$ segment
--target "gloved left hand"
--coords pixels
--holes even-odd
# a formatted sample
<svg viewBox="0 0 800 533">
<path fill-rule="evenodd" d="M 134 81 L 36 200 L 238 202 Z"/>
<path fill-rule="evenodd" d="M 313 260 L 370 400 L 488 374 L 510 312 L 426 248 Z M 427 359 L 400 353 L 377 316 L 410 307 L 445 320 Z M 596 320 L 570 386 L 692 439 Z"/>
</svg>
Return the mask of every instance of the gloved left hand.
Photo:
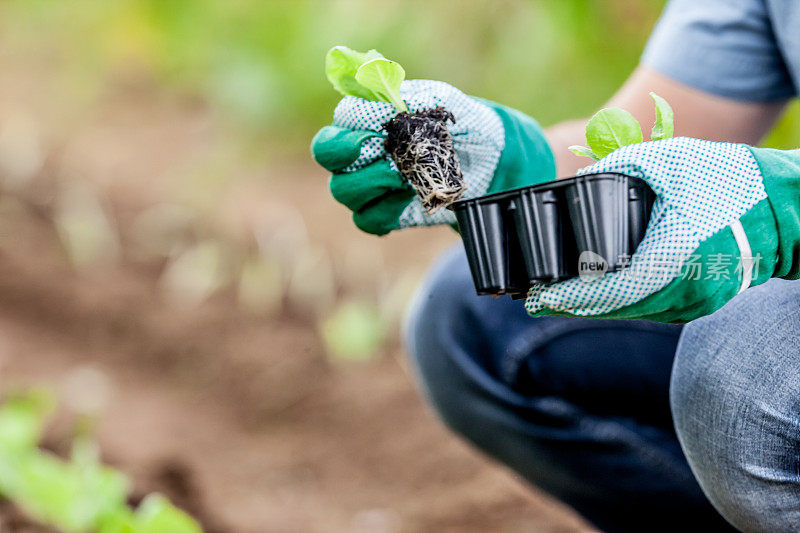
<svg viewBox="0 0 800 533">
<path fill-rule="evenodd" d="M 384 148 L 383 125 L 397 113 L 391 104 L 346 95 L 335 108 L 333 125 L 322 128 L 312 142 L 312 153 L 317 162 L 331 172 L 330 189 L 335 199 L 352 210 L 354 223 L 365 232 L 382 235 L 396 229 L 437 224 L 455 224 L 454 214 L 445 208 L 428 215 L 412 188 L 401 176 L 395 164 Z M 456 123 L 448 125 L 467 189 L 462 197 L 471 198 L 494 192 L 555 179 L 555 165 L 552 153 L 537 122 L 520 112 L 492 102 L 468 96 L 449 84 L 428 80 L 407 80 L 401 85 L 400 94 L 412 112 L 442 106 L 454 115 Z"/>
<path fill-rule="evenodd" d="M 547 286 L 537 284 L 529 292 L 525 307 L 531 315 L 558 315 L 618 318 L 644 318 L 665 322 L 685 322 L 714 312 L 741 291 L 775 277 L 794 279 L 800 277 L 800 150 L 784 151 L 753 148 L 742 144 L 720 143 L 688 138 L 675 138 L 631 145 L 620 148 L 581 173 L 618 172 L 642 178 L 652 187 L 657 196 L 645 236 L 624 270 L 605 274 L 598 279 L 577 278 Z"/>
</svg>

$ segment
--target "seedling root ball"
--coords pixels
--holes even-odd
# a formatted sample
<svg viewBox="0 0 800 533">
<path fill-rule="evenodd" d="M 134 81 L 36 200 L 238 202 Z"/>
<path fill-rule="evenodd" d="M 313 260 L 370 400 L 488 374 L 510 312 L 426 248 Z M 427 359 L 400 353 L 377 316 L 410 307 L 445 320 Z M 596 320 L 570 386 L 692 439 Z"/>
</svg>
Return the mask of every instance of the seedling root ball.
<svg viewBox="0 0 800 533">
<path fill-rule="evenodd" d="M 385 148 L 395 162 L 401 174 L 416 190 L 426 211 L 430 214 L 460 198 L 465 188 L 461 168 L 454 149 L 452 138 L 447 128 L 447 121 L 455 123 L 454 115 L 441 106 L 412 113 L 402 112 L 396 115 L 383 126 L 387 134 Z"/>
</svg>

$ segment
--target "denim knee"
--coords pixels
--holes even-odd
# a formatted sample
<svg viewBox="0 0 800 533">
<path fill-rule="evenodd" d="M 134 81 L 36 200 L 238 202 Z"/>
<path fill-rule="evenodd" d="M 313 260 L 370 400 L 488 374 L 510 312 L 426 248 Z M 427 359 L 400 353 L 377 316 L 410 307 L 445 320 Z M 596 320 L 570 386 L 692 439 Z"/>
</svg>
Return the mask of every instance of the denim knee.
<svg viewBox="0 0 800 533">
<path fill-rule="evenodd" d="M 800 459 L 797 453 L 800 435 L 800 282 L 773 280 L 766 284 L 747 290 L 717 312 L 687 325 L 682 334 L 674 364 L 670 394 L 671 409 L 679 439 L 692 469 L 706 495 L 725 518 L 740 529 L 747 531 L 783 531 L 800 525 Z"/>
<path fill-rule="evenodd" d="M 465 411 L 472 405 L 468 398 L 471 389 L 465 382 L 462 369 L 452 362 L 453 351 L 460 349 L 458 335 L 454 330 L 458 328 L 461 321 L 469 319 L 462 314 L 468 300 L 476 297 L 462 249 L 455 248 L 450 250 L 436 262 L 424 283 L 418 290 L 406 315 L 403 334 L 405 347 L 423 392 L 438 414 L 448 426 L 462 433 L 468 432 L 471 425 L 467 422 L 471 415 Z"/>
<path fill-rule="evenodd" d="M 448 251 L 435 263 L 426 280 L 416 294 L 405 320 L 404 331 L 405 346 L 424 394 L 446 424 L 482 447 L 490 420 L 504 417 L 503 410 L 525 401 L 510 388 L 517 351 L 525 353 L 525 347 L 514 350 L 515 337 L 529 326 L 532 320 L 527 314 L 521 301 L 513 301 L 508 298 L 496 299 L 476 295 L 463 247 L 457 246 Z"/>
</svg>

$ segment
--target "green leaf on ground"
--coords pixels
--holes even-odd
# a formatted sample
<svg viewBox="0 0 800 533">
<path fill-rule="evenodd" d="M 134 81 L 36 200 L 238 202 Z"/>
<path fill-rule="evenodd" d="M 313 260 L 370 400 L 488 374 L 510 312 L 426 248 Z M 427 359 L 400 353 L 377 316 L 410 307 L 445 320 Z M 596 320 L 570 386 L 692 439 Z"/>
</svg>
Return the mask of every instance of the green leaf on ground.
<svg viewBox="0 0 800 533">
<path fill-rule="evenodd" d="M 0 408 L 0 496 L 9 500 L 34 519 L 66 532 L 129 533 L 152 533 L 169 531 L 175 533 L 201 533 L 201 528 L 191 517 L 158 495 L 148 496 L 135 513 L 126 505 L 126 497 L 130 484 L 124 474 L 101 463 L 98 446 L 88 436 L 82 436 L 75 439 L 70 460 L 66 461 L 36 446 L 47 417 L 55 406 L 55 397 L 48 392 L 35 390 L 10 398 Z"/>
<path fill-rule="evenodd" d="M 151 494 L 143 500 L 136 512 L 136 533 L 159 533 L 163 532 L 178 533 L 202 533 L 202 530 L 195 520 L 179 509 L 175 507 L 164 497 L 158 494 Z"/>
<path fill-rule="evenodd" d="M 10 397 L 0 408 L 0 449 L 21 449 L 33 447 L 38 442 L 45 423 L 50 414 L 54 411 L 56 404 L 55 396 L 49 391 L 42 389 L 33 389 Z"/>
<path fill-rule="evenodd" d="M 350 301 L 342 304 L 325 320 L 321 323 L 320 330 L 328 352 L 333 360 L 352 362 L 367 361 L 377 354 L 384 341 L 385 333 L 384 324 L 380 317 L 379 310 L 370 304 L 358 301 Z"/>
</svg>

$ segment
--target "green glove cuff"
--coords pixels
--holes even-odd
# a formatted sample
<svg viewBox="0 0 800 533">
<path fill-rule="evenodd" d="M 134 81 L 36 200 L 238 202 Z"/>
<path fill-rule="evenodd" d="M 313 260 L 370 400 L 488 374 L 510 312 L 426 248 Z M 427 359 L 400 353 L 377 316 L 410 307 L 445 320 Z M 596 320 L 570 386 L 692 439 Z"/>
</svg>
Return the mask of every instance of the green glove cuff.
<svg viewBox="0 0 800 533">
<path fill-rule="evenodd" d="M 535 120 L 518 111 L 490 101 L 477 98 L 496 112 L 501 119 L 505 132 L 505 148 L 502 153 L 493 179 L 486 193 L 497 192 L 550 181 L 556 178 L 556 170 L 554 156 L 547 142 L 542 128 Z"/>
<path fill-rule="evenodd" d="M 800 149 L 784 151 L 771 149 L 750 148 L 759 166 L 777 227 L 777 262 L 772 276 L 788 279 L 800 279 Z"/>
</svg>

